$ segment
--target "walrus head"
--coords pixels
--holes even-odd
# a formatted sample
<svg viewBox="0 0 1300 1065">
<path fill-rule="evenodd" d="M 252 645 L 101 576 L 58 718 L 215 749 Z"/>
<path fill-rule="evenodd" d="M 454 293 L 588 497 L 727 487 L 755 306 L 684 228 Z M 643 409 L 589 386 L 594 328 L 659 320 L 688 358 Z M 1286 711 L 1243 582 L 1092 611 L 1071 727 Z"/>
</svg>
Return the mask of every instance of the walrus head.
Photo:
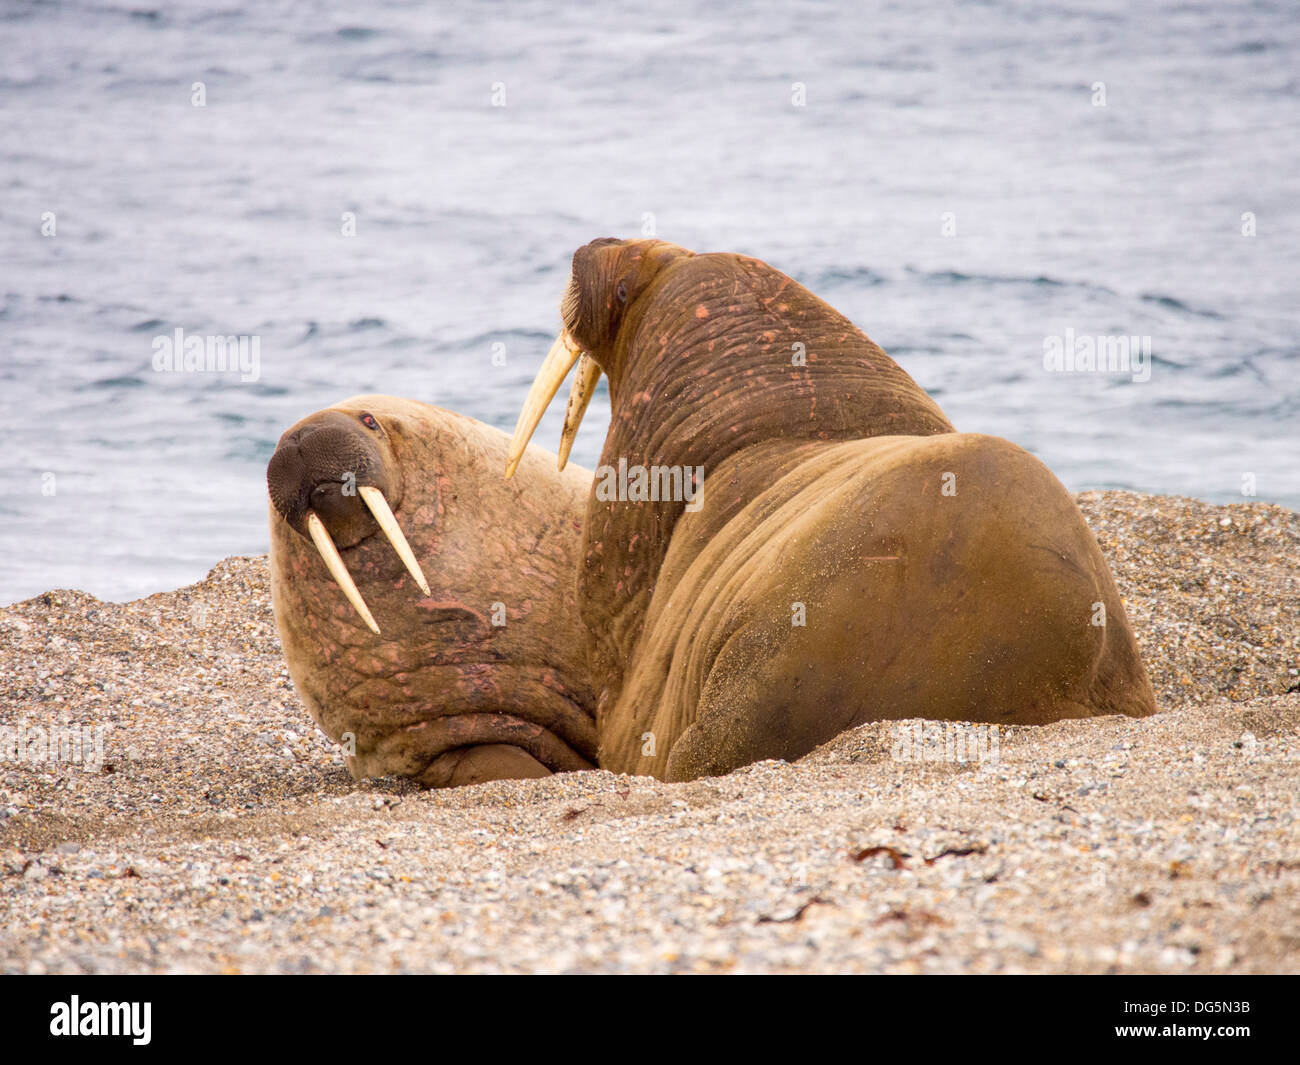
<svg viewBox="0 0 1300 1065">
<path fill-rule="evenodd" d="M 600 238 L 575 251 L 568 285 L 561 304 L 561 313 L 565 330 L 575 346 L 586 352 L 608 372 L 614 353 L 614 343 L 626 310 L 631 307 L 665 267 L 678 260 L 695 254 L 675 244 L 653 239 L 627 241 L 611 238 Z"/>
<path fill-rule="evenodd" d="M 514 482 L 499 478 L 509 439 L 501 431 L 447 410 L 392 396 L 364 395 L 308 416 L 286 431 L 268 467 L 271 591 L 275 618 L 291 679 L 309 713 L 327 735 L 348 747 L 347 767 L 358 778 L 397 774 L 437 787 L 591 767 L 596 757 L 595 698 L 588 669 L 586 642 L 575 602 L 582 510 L 591 474 L 576 467 L 557 474 L 552 456 L 539 452 L 526 458 Z"/>
<path fill-rule="evenodd" d="M 349 548 L 381 530 L 423 593 L 430 595 L 429 585 L 392 511 L 401 503 L 404 488 L 400 465 L 395 461 L 386 429 L 370 411 L 323 410 L 298 423 L 283 435 L 267 467 L 268 494 L 275 509 L 295 531 L 313 541 L 329 571 L 370 629 L 378 635 L 379 629 L 339 554 L 339 548 Z"/>
</svg>

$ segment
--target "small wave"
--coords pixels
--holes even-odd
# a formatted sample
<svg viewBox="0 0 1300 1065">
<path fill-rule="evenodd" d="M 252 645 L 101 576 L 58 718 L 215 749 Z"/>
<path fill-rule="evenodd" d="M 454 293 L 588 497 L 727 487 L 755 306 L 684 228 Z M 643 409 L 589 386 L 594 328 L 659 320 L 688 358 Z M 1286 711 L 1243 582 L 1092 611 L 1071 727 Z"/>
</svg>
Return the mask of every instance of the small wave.
<svg viewBox="0 0 1300 1065">
<path fill-rule="evenodd" d="M 119 375 L 112 377 L 101 379 L 91 383 L 87 386 L 87 390 L 93 390 L 103 388 L 137 388 L 144 387 L 145 383 L 139 375 Z"/>
<path fill-rule="evenodd" d="M 523 341 L 528 344 L 540 344 L 548 346 L 555 340 L 554 334 L 539 330 L 517 329 L 482 333 L 463 339 L 446 339 L 432 350 L 462 350 L 483 348 L 488 349 L 493 342 L 505 343 L 511 340 Z"/>
<path fill-rule="evenodd" d="M 54 84 L 53 79 L 43 75 L 37 75 L 29 78 L 14 78 L 0 76 L 0 91 L 21 90 L 26 90 L 38 88 L 44 88 Z"/>
<path fill-rule="evenodd" d="M 1071 283 L 1042 275 L 1034 277 L 1001 276 L 997 275 L 973 274 L 952 270 L 925 272 L 908 267 L 910 273 L 919 274 L 926 280 L 941 284 L 962 284 L 970 282 L 992 284 L 1018 284 L 1045 287 L 1068 287 Z"/>
<path fill-rule="evenodd" d="M 384 319 L 376 317 L 364 317 L 348 323 L 349 330 L 356 332 L 365 331 L 376 329 L 387 328 L 388 323 Z"/>
<path fill-rule="evenodd" d="M 1153 352 L 1149 357 L 1150 361 L 1152 367 L 1163 367 L 1182 370 L 1189 369 L 1191 364 L 1176 361 L 1167 357 L 1162 356 Z"/>
<path fill-rule="evenodd" d="M 821 272 L 811 287 L 815 288 L 819 285 L 831 286 L 838 284 L 851 283 L 857 286 L 873 287 L 885 284 L 888 279 L 883 275 L 866 267 L 850 267 L 848 268 L 834 268 Z"/>
<path fill-rule="evenodd" d="M 268 441 L 254 438 L 244 438 L 232 442 L 225 454 L 226 460 L 244 463 L 249 463 L 259 466 L 264 466 L 275 452 L 278 439 Z"/>
<path fill-rule="evenodd" d="M 1024 286 L 1036 291 L 1051 292 L 1070 290 L 1089 293 L 1093 295 L 1113 298 L 1117 296 L 1116 290 L 1094 282 L 1077 280 L 1066 280 L 1041 274 L 1030 276 L 1003 275 L 971 273 L 956 270 L 924 271 L 910 266 L 905 269 L 910 274 L 920 277 L 923 282 L 942 286 L 975 285 Z"/>
<path fill-rule="evenodd" d="M 349 80 L 376 83 L 426 85 L 434 83 L 433 71 L 444 62 L 444 56 L 440 52 L 423 50 L 403 50 L 381 55 L 369 55 L 358 60 L 355 66 L 340 70 L 340 76 Z"/>
<path fill-rule="evenodd" d="M 127 78 L 120 78 L 110 82 L 105 86 L 103 91 L 110 93 L 121 91 L 138 90 L 166 90 L 172 88 L 176 85 L 176 79 L 168 77 L 129 77 Z"/>
<path fill-rule="evenodd" d="M 1173 297 L 1156 294 L 1145 293 L 1141 295 L 1142 301 L 1155 304 L 1164 308 L 1200 317 L 1217 320 L 1222 320 L 1224 316 L 1214 311 L 1195 308 Z"/>
<path fill-rule="evenodd" d="M 166 327 L 167 323 L 159 319 L 155 318 L 140 322 L 130 327 L 130 332 L 141 333 L 155 332 Z"/>
<path fill-rule="evenodd" d="M 1268 384 L 1267 378 L 1250 359 L 1243 359 L 1239 361 L 1223 363 L 1210 369 L 1206 375 L 1208 378 L 1220 380 L 1250 375 L 1261 383 Z"/>
<path fill-rule="evenodd" d="M 1285 416 L 1289 409 L 1289 404 L 1285 401 L 1272 404 L 1265 402 L 1263 397 L 1256 397 L 1258 402 L 1249 405 L 1240 398 L 1226 399 L 1208 399 L 1178 396 L 1153 398 L 1145 405 L 1152 422 L 1169 413 L 1174 418 L 1173 425 L 1184 427 L 1194 422 L 1201 431 L 1212 426 L 1229 429 L 1242 418 L 1243 411 L 1248 410 L 1266 431 L 1269 427 L 1273 415 Z"/>
</svg>

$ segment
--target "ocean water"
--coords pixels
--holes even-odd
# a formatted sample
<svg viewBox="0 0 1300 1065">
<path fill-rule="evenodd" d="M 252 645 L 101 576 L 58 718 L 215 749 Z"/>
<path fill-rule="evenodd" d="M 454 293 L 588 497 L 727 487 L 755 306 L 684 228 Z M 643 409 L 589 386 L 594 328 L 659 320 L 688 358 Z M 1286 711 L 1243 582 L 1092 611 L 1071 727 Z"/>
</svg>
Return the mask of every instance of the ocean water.
<svg viewBox="0 0 1300 1065">
<path fill-rule="evenodd" d="M 391 392 L 447 406 L 508 430 L 556 327 L 571 252 L 593 237 L 653 234 L 699 250 L 743 250 L 779 267 L 844 311 L 934 395 L 960 429 L 1004 435 L 1037 453 L 1071 489 L 1110 487 L 1300 507 L 1300 15 L 1293 3 L 1098 2 L 1062 6 L 1012 2 L 578 4 L 279 0 L 178 3 L 4 0 L 0 23 L 0 604 L 62 586 L 121 600 L 195 581 L 223 556 L 267 549 L 264 468 L 280 432 L 303 415 L 360 391 Z M 259 337 L 259 374 L 155 372 L 154 339 L 174 332 Z M 1150 337 L 1149 373 L 1047 372 L 1045 344 L 1063 337 Z M 603 392 L 590 410 L 573 458 L 593 465 L 609 414 Z M 558 401 L 537 439 L 554 448 L 563 405 Z"/>
</svg>

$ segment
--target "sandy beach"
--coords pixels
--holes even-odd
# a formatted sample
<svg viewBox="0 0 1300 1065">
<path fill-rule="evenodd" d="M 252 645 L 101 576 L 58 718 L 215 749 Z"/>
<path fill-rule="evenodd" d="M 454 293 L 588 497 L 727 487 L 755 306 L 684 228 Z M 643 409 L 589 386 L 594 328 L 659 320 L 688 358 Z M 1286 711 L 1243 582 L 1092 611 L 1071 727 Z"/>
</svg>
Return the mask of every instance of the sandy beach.
<svg viewBox="0 0 1300 1065">
<path fill-rule="evenodd" d="M 0 968 L 9 973 L 194 972 L 1296 972 L 1300 961 L 1300 515 L 1272 504 L 1211 505 L 1181 498 L 1095 491 L 1076 497 L 1113 568 L 1162 709 L 1149 720 L 1110 718 L 999 730 L 996 757 L 965 762 L 899 758 L 897 725 L 875 723 L 846 734 L 794 764 L 764 762 L 728 776 L 675 785 L 599 771 L 425 793 L 395 779 L 355 783 L 298 702 L 283 665 L 271 611 L 266 558 L 227 558 L 201 583 L 121 605 L 60 589 L 0 610 L 0 728 L 78 728 L 80 761 L 0 762 Z"/>
</svg>

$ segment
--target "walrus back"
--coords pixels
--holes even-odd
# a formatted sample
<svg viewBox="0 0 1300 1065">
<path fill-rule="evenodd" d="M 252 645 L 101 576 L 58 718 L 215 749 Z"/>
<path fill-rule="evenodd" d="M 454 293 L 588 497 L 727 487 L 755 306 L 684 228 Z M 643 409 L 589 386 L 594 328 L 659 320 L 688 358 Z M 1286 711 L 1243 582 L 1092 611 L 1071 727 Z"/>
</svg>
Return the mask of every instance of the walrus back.
<svg viewBox="0 0 1300 1065">
<path fill-rule="evenodd" d="M 602 739 L 602 765 L 674 779 L 721 773 L 763 758 L 797 758 L 846 729 L 868 721 L 912 718 L 1027 724 L 1112 713 L 1153 713 L 1154 698 L 1117 590 L 1098 547 L 1069 494 L 1041 463 L 1008 441 L 972 433 L 929 437 L 886 437 L 825 446 L 706 538 L 690 537 L 691 514 L 680 523 L 627 685 Z"/>
</svg>

